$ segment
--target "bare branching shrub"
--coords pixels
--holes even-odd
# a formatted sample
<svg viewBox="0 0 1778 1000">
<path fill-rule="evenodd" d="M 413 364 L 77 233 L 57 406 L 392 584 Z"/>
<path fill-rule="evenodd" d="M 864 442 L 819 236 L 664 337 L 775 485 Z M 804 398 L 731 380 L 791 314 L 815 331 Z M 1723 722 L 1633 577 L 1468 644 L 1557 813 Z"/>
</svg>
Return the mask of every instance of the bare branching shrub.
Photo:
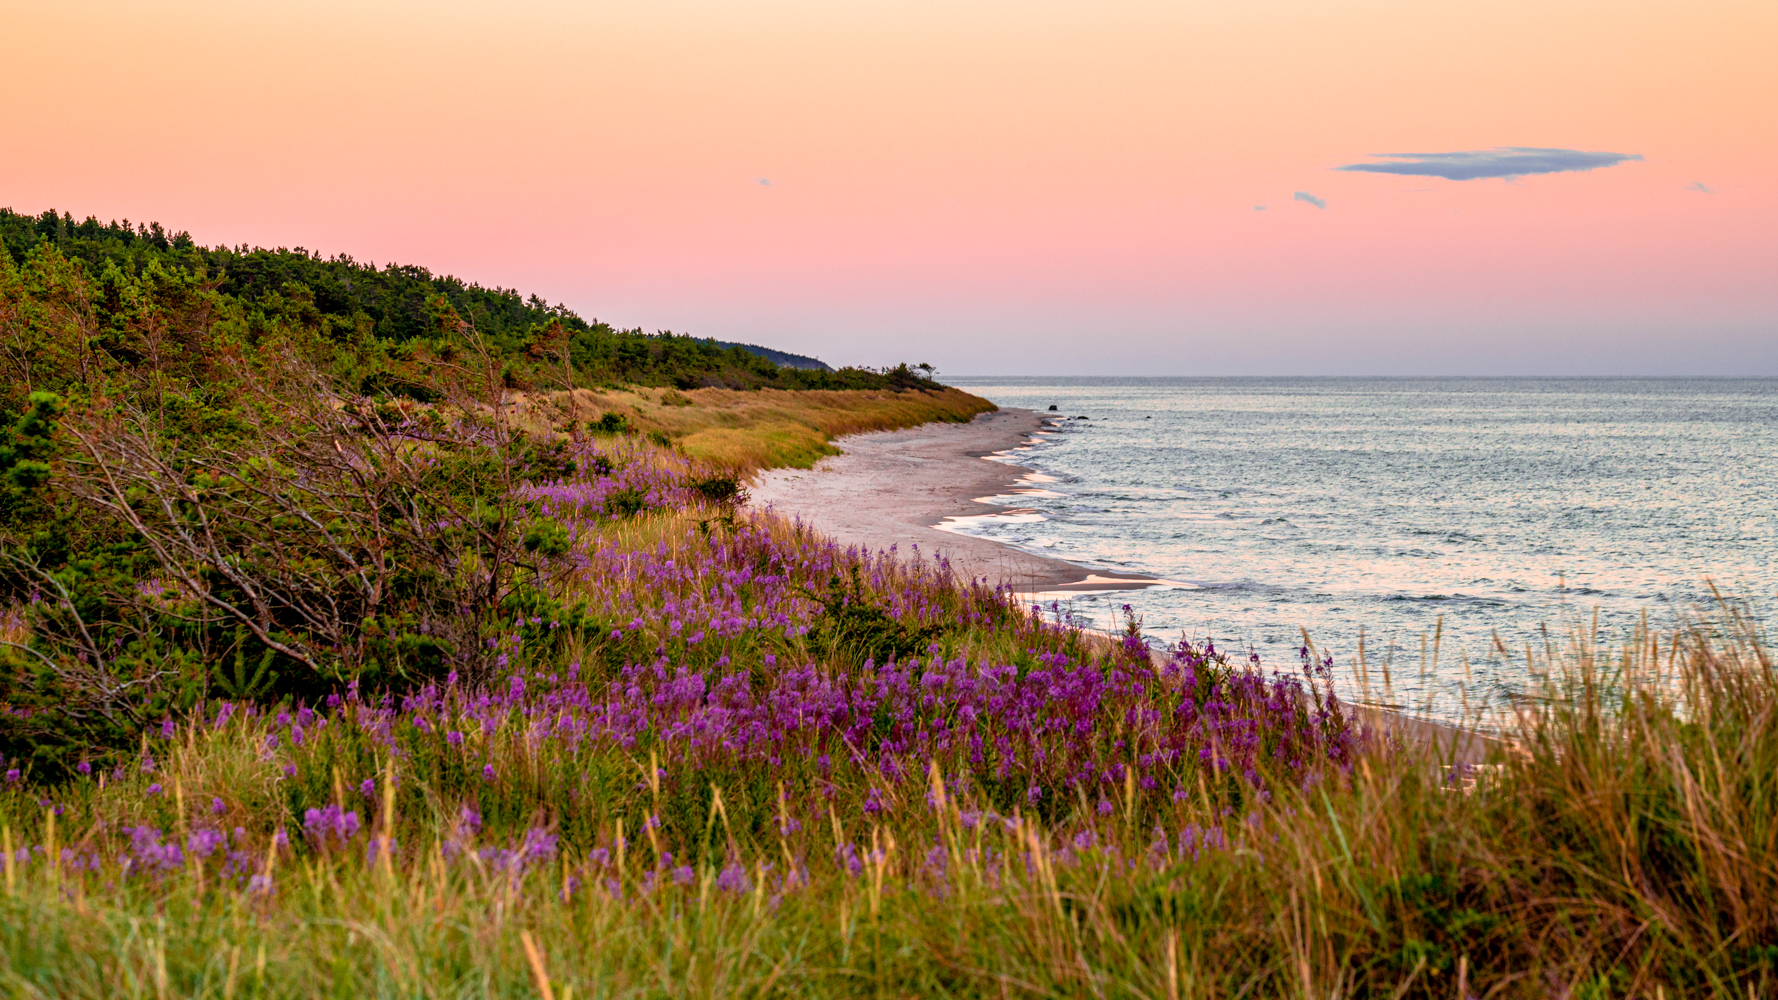
<svg viewBox="0 0 1778 1000">
<path fill-rule="evenodd" d="M 497 408 L 337 399 L 312 384 L 295 393 L 284 386 L 276 405 L 242 408 L 243 431 L 224 442 L 181 440 L 162 432 L 154 413 L 133 407 L 92 408 L 67 420 L 63 430 L 70 447 L 57 484 L 71 499 L 129 528 L 152 567 L 152 578 L 118 576 L 102 596 L 107 620 L 100 636 L 73 595 L 56 596 L 55 634 L 77 664 L 103 664 L 119 649 L 140 647 L 171 627 L 193 638 L 206 661 L 243 655 L 299 669 L 290 687 L 313 690 L 363 680 L 384 683 L 455 669 L 474 674 L 485 655 L 476 633 L 516 584 L 541 570 L 535 544 L 526 547 L 525 509 L 515 490 L 524 482 L 571 472 L 573 463 L 562 443 L 535 439 L 505 425 Z M 95 687 L 85 679 L 68 676 L 79 688 Z"/>
</svg>

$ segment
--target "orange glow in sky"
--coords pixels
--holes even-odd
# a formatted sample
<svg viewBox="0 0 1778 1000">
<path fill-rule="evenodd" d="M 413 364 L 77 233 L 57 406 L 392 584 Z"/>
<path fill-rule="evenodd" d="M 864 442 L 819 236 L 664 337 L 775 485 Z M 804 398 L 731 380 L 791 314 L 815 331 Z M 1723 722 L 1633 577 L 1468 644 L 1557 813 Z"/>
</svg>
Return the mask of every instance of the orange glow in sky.
<svg viewBox="0 0 1778 1000">
<path fill-rule="evenodd" d="M 381 2 L 67 2 L 0 5 L 0 110 L 6 123 L 0 206 L 162 222 L 207 243 L 281 245 L 417 265 L 563 302 L 587 318 L 767 344 L 841 363 L 931 362 L 949 374 L 1778 373 L 1778 5 L 1769 1 L 1667 2 L 1264 0 L 1101 2 Z M 1614 152 L 1643 158 L 1589 171 L 1465 181 L 1333 170 L 1380 153 L 1441 153 L 1511 146 Z"/>
</svg>

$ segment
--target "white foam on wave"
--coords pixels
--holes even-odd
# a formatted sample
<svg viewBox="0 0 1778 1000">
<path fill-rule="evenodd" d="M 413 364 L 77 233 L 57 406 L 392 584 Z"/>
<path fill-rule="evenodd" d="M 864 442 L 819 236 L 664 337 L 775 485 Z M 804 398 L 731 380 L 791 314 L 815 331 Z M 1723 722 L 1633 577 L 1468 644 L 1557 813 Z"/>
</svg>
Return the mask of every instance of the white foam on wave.
<svg viewBox="0 0 1778 1000">
<path fill-rule="evenodd" d="M 1036 598 L 1077 599 L 1093 596 L 1111 596 L 1120 593 L 1202 589 L 1198 584 L 1163 579 L 1141 580 L 1103 576 L 1089 572 L 1084 578 L 1064 585 L 1067 589 L 1019 591 L 1020 597 L 1026 599 Z"/>
<path fill-rule="evenodd" d="M 953 515 L 934 525 L 937 529 L 965 535 L 973 535 L 977 533 L 967 529 L 985 527 L 993 525 L 1040 523 L 1049 519 L 1038 511 L 1027 508 L 1010 508 L 998 512 L 975 515 Z"/>
</svg>

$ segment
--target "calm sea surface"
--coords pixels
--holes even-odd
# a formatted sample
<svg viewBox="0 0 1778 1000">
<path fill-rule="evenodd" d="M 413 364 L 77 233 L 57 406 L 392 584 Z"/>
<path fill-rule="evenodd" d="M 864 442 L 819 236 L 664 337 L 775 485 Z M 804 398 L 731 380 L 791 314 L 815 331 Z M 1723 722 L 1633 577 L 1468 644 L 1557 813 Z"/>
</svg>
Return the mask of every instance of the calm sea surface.
<svg viewBox="0 0 1778 1000">
<path fill-rule="evenodd" d="M 1397 702 L 1416 704 L 1431 695 L 1440 714 L 1456 713 L 1466 658 L 1469 696 L 1498 704 L 1526 683 L 1523 646 L 1598 620 L 1602 637 L 1616 643 L 1647 613 L 1651 627 L 1670 627 L 1709 601 L 1707 579 L 1750 600 L 1768 623 L 1778 586 L 1778 379 L 1364 379 L 958 378 L 946 380 L 1004 406 L 1058 409 L 1063 421 L 1037 445 L 1006 458 L 1039 471 L 1026 491 L 994 499 L 1007 513 L 960 521 L 951 528 L 1085 565 L 1151 573 L 1177 585 L 1074 601 L 1075 610 L 1103 627 L 1122 603 L 1132 603 L 1152 635 L 1209 638 L 1229 647 L 1253 647 L 1273 666 L 1290 666 L 1303 629 L 1347 670 L 1363 628 L 1373 682 L 1388 659 Z M 1443 622 L 1439 664 L 1422 687 L 1422 643 Z M 1495 635 L 1518 659 L 1494 653 Z"/>
</svg>

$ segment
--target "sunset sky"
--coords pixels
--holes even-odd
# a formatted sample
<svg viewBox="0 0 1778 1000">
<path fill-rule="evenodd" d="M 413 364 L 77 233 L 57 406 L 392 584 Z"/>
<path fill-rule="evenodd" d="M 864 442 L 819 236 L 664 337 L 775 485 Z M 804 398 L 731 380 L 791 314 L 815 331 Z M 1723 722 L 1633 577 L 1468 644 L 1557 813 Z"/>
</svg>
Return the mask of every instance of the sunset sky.
<svg viewBox="0 0 1778 1000">
<path fill-rule="evenodd" d="M 564 303 L 588 319 L 767 344 L 841 363 L 929 362 L 950 374 L 1778 374 L 1778 3 L 1533 0 L 1117 2 L 716 2 L 118 2 L 2 0 L 0 207 L 165 223 L 207 244 L 265 244 L 413 264 Z M 1520 169 L 1558 172 L 1448 179 Z"/>
</svg>

